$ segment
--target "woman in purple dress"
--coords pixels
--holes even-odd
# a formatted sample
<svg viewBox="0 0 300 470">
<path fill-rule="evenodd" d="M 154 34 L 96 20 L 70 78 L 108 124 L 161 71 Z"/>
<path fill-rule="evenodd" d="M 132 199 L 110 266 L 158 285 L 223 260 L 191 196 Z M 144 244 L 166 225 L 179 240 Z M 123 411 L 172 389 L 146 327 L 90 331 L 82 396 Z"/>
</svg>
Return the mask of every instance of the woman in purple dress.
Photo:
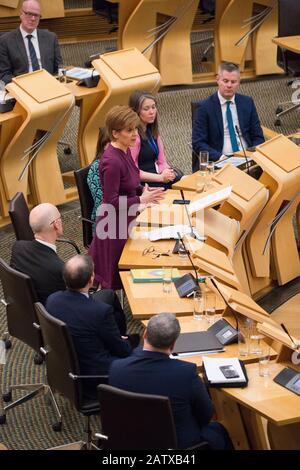
<svg viewBox="0 0 300 470">
<path fill-rule="evenodd" d="M 139 170 L 135 165 L 131 155 L 129 147 L 134 145 L 138 132 L 139 117 L 129 106 L 115 106 L 108 113 L 106 117 L 106 132 L 111 142 L 104 152 L 100 162 L 100 178 L 103 191 L 103 197 L 102 202 L 97 212 L 96 231 L 89 252 L 93 258 L 95 266 L 95 279 L 104 288 L 120 289 L 122 286 L 118 270 L 118 263 L 128 236 L 128 228 L 130 224 L 136 217 L 140 204 L 157 203 L 163 196 L 162 188 L 143 188 L 140 184 Z"/>
</svg>

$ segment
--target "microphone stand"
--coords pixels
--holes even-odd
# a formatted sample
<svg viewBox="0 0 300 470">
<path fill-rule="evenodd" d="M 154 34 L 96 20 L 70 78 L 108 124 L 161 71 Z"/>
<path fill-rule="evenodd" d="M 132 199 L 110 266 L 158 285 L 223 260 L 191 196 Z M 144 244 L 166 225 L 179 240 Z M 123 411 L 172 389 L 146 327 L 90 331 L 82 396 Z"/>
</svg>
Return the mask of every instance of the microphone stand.
<svg viewBox="0 0 300 470">
<path fill-rule="evenodd" d="M 199 288 L 198 278 L 198 274 L 195 265 L 192 260 L 189 250 L 187 249 L 179 232 L 177 232 L 178 237 L 188 257 L 195 274 L 195 280 Z"/>
<path fill-rule="evenodd" d="M 242 140 L 242 135 L 241 135 L 239 127 L 236 125 L 235 124 L 235 129 L 239 139 L 243 152 L 246 164 L 246 168 L 247 172 L 249 175 L 250 177 L 249 165 L 249 161 L 247 156 L 246 153 Z"/>
</svg>

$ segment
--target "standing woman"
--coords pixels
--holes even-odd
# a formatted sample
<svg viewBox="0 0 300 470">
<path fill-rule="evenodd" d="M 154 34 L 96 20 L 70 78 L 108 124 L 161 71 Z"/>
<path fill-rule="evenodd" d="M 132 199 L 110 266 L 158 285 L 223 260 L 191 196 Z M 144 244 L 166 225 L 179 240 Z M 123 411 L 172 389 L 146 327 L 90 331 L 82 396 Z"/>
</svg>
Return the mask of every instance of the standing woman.
<svg viewBox="0 0 300 470">
<path fill-rule="evenodd" d="M 151 186 L 159 186 L 168 189 L 177 181 L 181 178 L 182 174 L 177 174 L 175 170 L 169 165 L 165 157 L 163 143 L 158 130 L 157 109 L 156 100 L 152 94 L 142 90 L 136 90 L 131 95 L 129 99 L 129 105 L 138 115 L 140 119 L 140 124 L 138 128 L 139 134 L 134 145 L 131 149 L 133 159 L 140 172 L 140 177 L 142 182 L 147 182 Z"/>
<path fill-rule="evenodd" d="M 104 288 L 120 289 L 122 286 L 118 270 L 118 263 L 128 236 L 128 226 L 136 218 L 136 210 L 140 204 L 156 203 L 164 197 L 162 188 L 149 189 L 147 185 L 143 189 L 140 185 L 139 169 L 134 164 L 129 147 L 134 145 L 138 133 L 137 128 L 139 121 L 137 114 L 127 106 L 115 106 L 108 113 L 106 117 L 106 132 L 110 142 L 104 152 L 100 161 L 100 177 L 103 193 L 103 197 L 96 221 L 96 231 L 89 252 L 93 258 L 95 266 L 95 279 Z"/>
</svg>

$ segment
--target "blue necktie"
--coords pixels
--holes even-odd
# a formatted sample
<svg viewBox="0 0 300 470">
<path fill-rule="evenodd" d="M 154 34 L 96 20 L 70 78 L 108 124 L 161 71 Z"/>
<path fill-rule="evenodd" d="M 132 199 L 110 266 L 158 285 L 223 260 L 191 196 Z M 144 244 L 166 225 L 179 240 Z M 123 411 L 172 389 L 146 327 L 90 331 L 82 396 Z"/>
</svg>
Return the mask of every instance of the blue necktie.
<svg viewBox="0 0 300 470">
<path fill-rule="evenodd" d="M 28 40 L 28 44 L 31 61 L 32 69 L 33 71 L 37 70 L 41 69 L 40 68 L 37 57 L 36 52 L 31 40 L 33 36 L 29 34 L 29 35 L 26 36 Z"/>
<path fill-rule="evenodd" d="M 238 142 L 237 141 L 236 134 L 234 128 L 232 114 L 230 107 L 231 101 L 227 101 L 226 103 L 227 107 L 226 111 L 226 115 L 228 126 L 231 144 L 233 153 L 239 150 Z"/>
</svg>

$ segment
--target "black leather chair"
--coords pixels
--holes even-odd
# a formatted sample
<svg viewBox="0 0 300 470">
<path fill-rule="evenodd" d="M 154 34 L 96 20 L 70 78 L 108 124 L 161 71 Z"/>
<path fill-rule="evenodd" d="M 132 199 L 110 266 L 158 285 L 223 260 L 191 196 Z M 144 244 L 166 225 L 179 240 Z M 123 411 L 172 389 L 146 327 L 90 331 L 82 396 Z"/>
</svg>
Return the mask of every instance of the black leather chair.
<svg viewBox="0 0 300 470">
<path fill-rule="evenodd" d="M 103 449 L 114 450 L 134 450 L 177 449 L 177 439 L 175 425 L 169 398 L 165 396 L 135 393 L 119 389 L 113 386 L 100 384 L 97 388 L 100 407 L 100 412 L 102 428 L 102 433 L 96 433 L 96 437 L 103 440 Z M 208 449 L 208 444 L 204 442 L 192 447 L 195 449 Z"/>
<path fill-rule="evenodd" d="M 86 401 L 83 396 L 82 389 L 82 380 L 97 379 L 103 383 L 107 382 L 108 376 L 86 376 L 80 375 L 78 360 L 76 352 L 74 348 L 73 341 L 66 324 L 50 315 L 40 303 L 35 304 L 36 311 L 41 328 L 44 344 L 41 350 L 45 357 L 48 383 L 51 389 L 60 393 L 69 400 L 79 413 L 80 412 L 85 418 L 85 425 L 84 429 L 85 437 L 81 442 L 64 445 L 59 448 L 65 448 L 78 444 L 81 449 L 92 449 L 96 447 L 92 441 L 92 434 L 90 426 L 90 416 L 98 414 L 100 410 L 99 401 Z M 62 424 L 60 416 L 60 420 L 56 425 L 61 428 Z"/>
<path fill-rule="evenodd" d="M 31 228 L 29 224 L 29 210 L 26 201 L 22 192 L 17 192 L 10 202 L 8 211 L 10 216 L 17 240 L 34 240 L 34 235 Z M 55 241 L 62 243 L 66 243 L 72 245 L 78 254 L 81 253 L 77 245 L 74 241 L 63 238 L 59 238 Z"/>
<path fill-rule="evenodd" d="M 93 238 L 93 227 L 94 223 L 91 219 L 91 216 L 94 205 L 94 201 L 87 182 L 87 176 L 91 165 L 87 166 L 75 171 L 74 172 L 75 179 L 78 191 L 79 198 L 81 210 L 82 229 L 83 243 L 85 248 L 88 248 Z"/>
<path fill-rule="evenodd" d="M 278 37 L 294 36 L 300 34 L 300 24 L 299 20 L 300 12 L 300 2 L 293 0 L 278 0 Z M 283 68 L 287 75 L 294 76 L 300 76 L 300 55 L 290 51 L 278 47 L 277 56 L 277 62 L 280 67 Z M 285 110 L 280 103 L 276 110 L 276 119 L 274 124 L 277 126 L 281 126 L 281 117 L 299 108 L 300 104 L 294 104 Z M 288 84 L 293 84 L 291 80 Z"/>
<path fill-rule="evenodd" d="M 42 337 L 34 305 L 36 298 L 35 292 L 30 277 L 13 269 L 9 266 L 0 258 L 0 277 L 2 284 L 4 295 L 0 302 L 6 307 L 7 324 L 10 335 L 22 341 L 36 351 L 34 362 L 39 365 L 43 362 L 43 358 L 40 354 L 40 349 L 43 344 Z M 35 397 L 47 393 L 49 394 L 56 410 L 57 408 L 54 398 L 48 385 L 38 383 L 36 384 L 22 384 L 10 385 L 8 389 L 3 396 L 3 401 L 12 403 L 4 407 L 4 412 L 0 417 L 0 424 L 6 423 L 6 412 L 11 409 Z M 16 401 L 12 402 L 12 391 L 17 389 L 27 390 L 28 393 Z"/>
</svg>

